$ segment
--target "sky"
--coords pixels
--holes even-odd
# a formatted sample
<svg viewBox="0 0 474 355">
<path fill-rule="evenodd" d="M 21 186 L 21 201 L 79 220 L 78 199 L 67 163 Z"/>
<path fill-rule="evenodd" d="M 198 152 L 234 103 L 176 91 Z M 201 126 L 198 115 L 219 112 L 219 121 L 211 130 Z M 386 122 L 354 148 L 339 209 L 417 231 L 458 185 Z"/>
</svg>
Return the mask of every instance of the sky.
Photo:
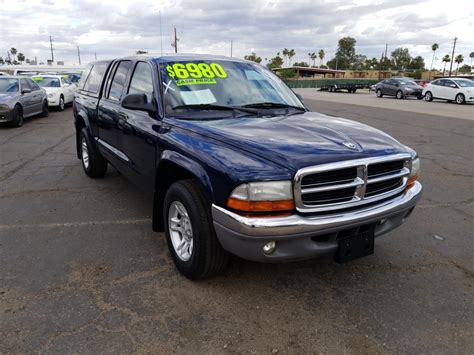
<svg viewBox="0 0 474 355">
<path fill-rule="evenodd" d="M 175 50 L 171 47 L 173 28 L 177 28 L 179 53 L 206 53 L 230 56 L 232 40 L 233 44 L 233 56 L 241 57 L 255 51 L 261 58 L 272 58 L 284 48 L 293 48 L 297 52 L 292 61 L 308 61 L 308 53 L 324 49 L 326 56 L 324 62 L 333 57 L 340 37 L 349 36 L 356 38 L 356 52 L 367 56 L 380 58 L 387 44 L 389 53 L 399 46 L 408 48 L 412 56 L 423 55 L 427 67 L 431 65 L 432 56 L 431 45 L 436 42 L 440 47 L 436 55 L 435 67 L 442 68 L 441 58 L 446 54 L 451 54 L 454 36 L 458 38 L 456 54 L 464 54 L 466 64 L 470 64 L 469 53 L 474 51 L 474 7 L 471 0 L 378 0 L 374 1 L 360 0 L 240 0 L 236 1 L 220 0 L 142 0 L 138 1 L 104 0 L 0 0 L 0 56 L 5 58 L 9 49 L 14 47 L 28 58 L 46 62 L 51 57 L 49 38 L 50 34 L 53 42 L 55 60 L 63 61 L 67 64 L 78 64 L 77 47 L 80 47 L 82 64 L 93 61 L 96 53 L 98 60 L 134 54 L 138 50 L 145 50 L 154 54 L 169 53 Z"/>
</svg>

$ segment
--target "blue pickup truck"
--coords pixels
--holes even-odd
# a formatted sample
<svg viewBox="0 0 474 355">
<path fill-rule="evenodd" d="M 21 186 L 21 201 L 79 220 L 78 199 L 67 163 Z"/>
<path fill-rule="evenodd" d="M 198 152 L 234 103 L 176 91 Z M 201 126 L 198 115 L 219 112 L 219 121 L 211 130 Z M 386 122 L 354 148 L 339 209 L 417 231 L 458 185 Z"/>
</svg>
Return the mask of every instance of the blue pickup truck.
<svg viewBox="0 0 474 355">
<path fill-rule="evenodd" d="M 73 105 L 77 142 L 77 154 L 87 175 L 93 178 L 104 177 L 109 163 L 154 199 L 152 230 L 165 233 L 170 253 L 178 269 L 188 278 L 195 279 L 213 276 L 224 270 L 231 254 L 250 260 L 264 262 L 281 262 L 332 255 L 337 262 L 345 262 L 374 253 L 374 238 L 390 231 L 402 224 L 411 213 L 421 196 L 422 186 L 417 180 L 420 164 L 416 152 L 384 133 L 361 123 L 308 111 L 300 99 L 274 74 L 256 63 L 227 57 L 200 55 L 171 55 L 158 57 L 138 56 L 90 63 L 81 77 Z"/>
</svg>

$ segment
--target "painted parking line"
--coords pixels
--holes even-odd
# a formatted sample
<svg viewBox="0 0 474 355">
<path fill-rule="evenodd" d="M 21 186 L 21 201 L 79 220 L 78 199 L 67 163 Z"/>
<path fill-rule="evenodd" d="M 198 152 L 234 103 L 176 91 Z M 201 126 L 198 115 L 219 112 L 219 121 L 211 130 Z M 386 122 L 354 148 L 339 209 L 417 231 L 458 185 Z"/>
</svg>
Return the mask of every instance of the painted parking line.
<svg viewBox="0 0 474 355">
<path fill-rule="evenodd" d="M 0 230 L 6 230 L 28 228 L 43 228 L 47 229 L 58 228 L 64 228 L 85 227 L 90 226 L 113 225 L 118 225 L 139 224 L 150 223 L 151 219 L 148 218 L 144 219 L 136 219 L 120 220 L 98 221 L 92 221 L 70 222 L 59 223 L 29 224 L 20 224 L 0 225 Z"/>
</svg>

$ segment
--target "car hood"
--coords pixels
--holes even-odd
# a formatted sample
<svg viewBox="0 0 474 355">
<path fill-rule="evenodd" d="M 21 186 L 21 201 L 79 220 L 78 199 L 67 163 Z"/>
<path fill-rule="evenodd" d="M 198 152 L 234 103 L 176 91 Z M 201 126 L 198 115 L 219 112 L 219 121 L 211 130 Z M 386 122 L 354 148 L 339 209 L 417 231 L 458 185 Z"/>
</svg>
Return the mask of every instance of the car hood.
<svg viewBox="0 0 474 355">
<path fill-rule="evenodd" d="M 183 125 L 197 133 L 211 137 L 238 148 L 272 161 L 282 166 L 296 171 L 304 167 L 337 161 L 408 152 L 408 148 L 387 134 L 364 124 L 349 120 L 312 112 L 297 115 L 269 117 L 250 117 L 205 121 L 178 121 Z"/>
<path fill-rule="evenodd" d="M 59 92 L 60 90 L 60 88 L 56 87 L 43 87 L 41 88 L 45 90 L 47 94 Z"/>
<path fill-rule="evenodd" d="M 0 103 L 6 103 L 17 95 L 19 94 L 17 93 L 0 93 Z"/>
</svg>

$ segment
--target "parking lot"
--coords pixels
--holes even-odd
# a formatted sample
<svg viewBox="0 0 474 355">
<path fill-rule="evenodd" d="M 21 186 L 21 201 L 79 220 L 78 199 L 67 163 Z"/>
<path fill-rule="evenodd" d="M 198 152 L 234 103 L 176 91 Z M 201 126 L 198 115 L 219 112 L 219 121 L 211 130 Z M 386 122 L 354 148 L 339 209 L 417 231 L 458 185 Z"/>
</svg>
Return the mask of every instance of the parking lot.
<svg viewBox="0 0 474 355">
<path fill-rule="evenodd" d="M 75 154 L 72 110 L 52 112 L 48 118 L 27 120 L 21 129 L 0 128 L 0 353 L 46 352 L 50 353 L 83 352 L 175 352 L 350 353 L 471 353 L 474 346 L 474 233 L 473 134 L 472 105 L 419 102 L 415 100 L 376 99 L 373 95 L 317 93 L 313 90 L 301 90 L 307 106 L 316 111 L 357 120 L 381 129 L 417 150 L 422 160 L 421 180 L 424 185 L 424 197 L 407 223 L 398 229 L 376 240 L 374 255 L 341 266 L 328 259 L 282 264 L 259 264 L 235 259 L 224 276 L 194 283 L 180 275 L 169 257 L 164 237 L 151 231 L 152 196 L 145 196 L 112 168 L 103 179 L 93 180 L 86 177 Z"/>
</svg>

